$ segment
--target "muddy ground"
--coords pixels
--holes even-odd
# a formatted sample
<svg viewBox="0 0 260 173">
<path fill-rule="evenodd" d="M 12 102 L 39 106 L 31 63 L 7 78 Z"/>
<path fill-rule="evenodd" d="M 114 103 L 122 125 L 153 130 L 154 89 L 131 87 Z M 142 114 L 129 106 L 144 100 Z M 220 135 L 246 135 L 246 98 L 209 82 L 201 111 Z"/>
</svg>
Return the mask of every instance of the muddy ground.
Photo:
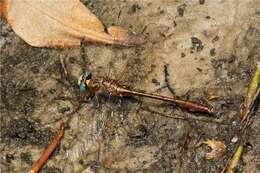
<svg viewBox="0 0 260 173">
<path fill-rule="evenodd" d="M 236 146 L 231 140 L 239 126 L 238 110 L 242 102 L 256 62 L 260 60 L 260 2 L 256 0 L 185 0 L 145 1 L 123 0 L 119 1 L 83 0 L 81 1 L 96 14 L 106 26 L 119 25 L 128 28 L 137 33 L 143 33 L 147 39 L 147 43 L 141 46 L 129 48 L 85 43 L 79 48 L 67 49 L 51 49 L 31 47 L 18 37 L 4 20 L 0 21 L 1 88 L 1 140 L 0 149 L 1 160 L 0 167 L 2 172 L 26 172 L 39 157 L 59 129 L 60 123 L 68 121 L 69 126 L 59 146 L 41 172 L 45 173 L 94 172 L 204 172 L 219 173 L 230 158 Z M 211 116 L 188 112 L 168 103 L 135 97 L 123 98 L 100 95 L 98 100 L 93 99 L 85 103 L 80 99 L 77 80 L 82 71 L 86 67 L 92 71 L 94 75 L 102 75 L 125 81 L 133 88 L 149 92 L 171 96 L 175 95 L 208 104 L 213 105 L 216 111 L 215 115 Z M 260 172 L 260 108 L 254 112 L 253 122 L 248 130 L 246 148 L 238 167 L 237 172 Z M 210 160 L 206 160 L 205 155 L 211 149 L 204 145 L 194 150 L 194 145 L 206 139 L 213 139 L 223 141 L 228 147 L 227 152 L 223 157 Z M 216 95 L 221 97 L 217 100 L 211 101 L 206 101 L 207 95 Z M 183 116 L 186 120 L 170 118 L 166 116 Z M 68 74 L 66 74 L 61 62 L 63 62 Z"/>
</svg>

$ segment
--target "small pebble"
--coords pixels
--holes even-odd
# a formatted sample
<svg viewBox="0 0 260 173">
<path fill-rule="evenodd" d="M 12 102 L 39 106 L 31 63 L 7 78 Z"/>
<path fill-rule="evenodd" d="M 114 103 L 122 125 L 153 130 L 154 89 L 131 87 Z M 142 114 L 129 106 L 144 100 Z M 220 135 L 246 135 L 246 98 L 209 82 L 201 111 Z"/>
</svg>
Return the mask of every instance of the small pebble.
<svg viewBox="0 0 260 173">
<path fill-rule="evenodd" d="M 232 143 L 236 143 L 238 140 L 238 136 L 236 134 L 231 140 Z"/>
</svg>

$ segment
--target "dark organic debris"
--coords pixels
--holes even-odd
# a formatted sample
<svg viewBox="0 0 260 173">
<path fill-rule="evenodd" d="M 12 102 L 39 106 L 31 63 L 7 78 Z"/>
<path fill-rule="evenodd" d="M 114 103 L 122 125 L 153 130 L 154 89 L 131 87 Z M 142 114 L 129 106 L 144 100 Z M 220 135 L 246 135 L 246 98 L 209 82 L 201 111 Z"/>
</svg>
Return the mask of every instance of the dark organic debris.
<svg viewBox="0 0 260 173">
<path fill-rule="evenodd" d="M 141 9 L 141 6 L 140 8 L 139 4 L 136 3 L 132 5 L 130 11 L 130 13 L 135 13 Z"/>
<path fill-rule="evenodd" d="M 205 0 L 199 0 L 199 4 L 202 5 L 205 3 Z"/>
<path fill-rule="evenodd" d="M 33 163 L 31 154 L 29 153 L 21 153 L 20 156 L 21 160 L 26 163 L 30 165 Z"/>
<path fill-rule="evenodd" d="M 201 40 L 200 40 L 196 37 L 191 37 L 191 44 L 192 42 L 191 50 L 194 50 L 198 52 L 202 51 L 204 47 Z"/>
<path fill-rule="evenodd" d="M 186 4 L 183 4 L 179 6 L 178 5 L 177 9 L 179 16 L 182 17 L 184 16 L 184 13 L 187 6 Z"/>
<path fill-rule="evenodd" d="M 2 130 L 4 141 L 9 143 L 10 142 L 14 142 L 18 144 L 18 145 L 21 144 L 25 145 L 29 144 L 46 145 L 48 140 L 49 140 L 52 135 L 50 129 L 38 130 L 36 130 L 35 123 L 30 121 L 27 119 L 23 117 L 22 118 L 16 119 L 11 121 L 9 125 L 5 128 Z"/>
<path fill-rule="evenodd" d="M 182 52 L 181 55 L 182 59 L 183 58 L 187 55 L 186 54 Z"/>
<path fill-rule="evenodd" d="M 210 54 L 211 56 L 215 56 L 216 55 L 216 51 L 215 53 L 216 49 L 215 48 L 211 48 L 213 49 L 210 49 Z"/>
<path fill-rule="evenodd" d="M 175 95 L 175 92 L 173 88 L 171 87 L 169 79 L 168 64 L 166 64 L 165 66 L 164 64 L 164 69 L 165 83 L 170 92 L 174 95 Z"/>
<path fill-rule="evenodd" d="M 212 40 L 212 43 L 217 42 L 219 40 L 219 36 L 215 36 Z"/>
<path fill-rule="evenodd" d="M 15 159 L 13 154 L 7 154 L 3 157 L 4 161 L 5 159 L 7 163 L 11 163 L 11 161 Z"/>
<path fill-rule="evenodd" d="M 152 80 L 152 84 L 153 83 L 157 86 L 161 85 L 159 84 L 161 83 L 157 80 L 153 78 Z"/>
</svg>

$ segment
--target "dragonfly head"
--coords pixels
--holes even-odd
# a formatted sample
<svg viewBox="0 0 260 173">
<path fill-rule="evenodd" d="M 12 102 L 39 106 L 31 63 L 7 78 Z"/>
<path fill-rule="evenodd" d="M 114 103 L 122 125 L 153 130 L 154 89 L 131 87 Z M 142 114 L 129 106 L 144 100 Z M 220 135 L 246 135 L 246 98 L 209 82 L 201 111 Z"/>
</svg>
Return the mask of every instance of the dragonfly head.
<svg viewBox="0 0 260 173">
<path fill-rule="evenodd" d="M 87 86 L 92 77 L 92 73 L 88 71 L 86 71 L 79 77 L 78 82 L 78 83 L 80 91 L 81 92 L 87 91 L 88 87 L 89 86 Z"/>
</svg>

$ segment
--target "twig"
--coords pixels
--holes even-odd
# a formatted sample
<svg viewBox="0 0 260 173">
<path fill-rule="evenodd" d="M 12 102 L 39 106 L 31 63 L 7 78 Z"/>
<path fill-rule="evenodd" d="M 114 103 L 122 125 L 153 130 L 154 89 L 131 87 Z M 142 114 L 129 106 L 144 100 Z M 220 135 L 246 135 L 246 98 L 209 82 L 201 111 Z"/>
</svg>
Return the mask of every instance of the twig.
<svg viewBox="0 0 260 173">
<path fill-rule="evenodd" d="M 230 163 L 227 169 L 227 173 L 234 173 L 234 168 L 237 166 L 243 151 L 243 144 L 240 144 L 232 158 Z"/>
<path fill-rule="evenodd" d="M 32 166 L 29 172 L 27 173 L 36 173 L 42 168 L 49 158 L 50 156 L 56 148 L 64 133 L 65 129 L 64 124 L 61 124 L 61 128 L 59 132 L 58 132 L 53 140 L 46 150 L 45 150 L 41 156 Z"/>
<path fill-rule="evenodd" d="M 174 89 L 170 86 L 169 81 L 169 77 L 168 79 L 169 75 L 168 68 L 168 64 L 164 65 L 164 70 L 165 82 L 167 87 L 172 94 L 175 95 L 175 93 Z"/>
</svg>

